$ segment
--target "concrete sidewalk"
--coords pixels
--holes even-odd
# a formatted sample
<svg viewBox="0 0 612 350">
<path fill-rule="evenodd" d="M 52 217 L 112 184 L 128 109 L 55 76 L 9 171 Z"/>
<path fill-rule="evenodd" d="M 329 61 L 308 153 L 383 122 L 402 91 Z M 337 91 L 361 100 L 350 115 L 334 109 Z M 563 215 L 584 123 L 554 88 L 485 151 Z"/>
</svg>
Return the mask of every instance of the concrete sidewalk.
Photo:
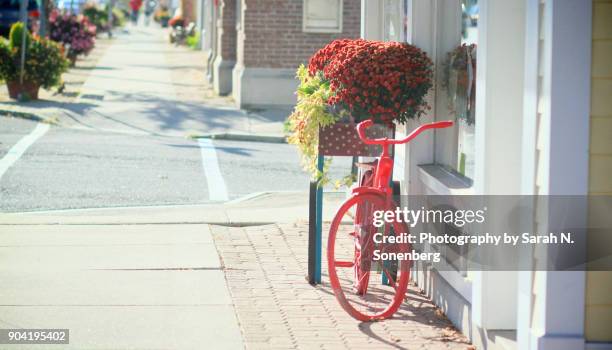
<svg viewBox="0 0 612 350">
<path fill-rule="evenodd" d="M 156 26 L 130 28 L 130 33 L 119 33 L 108 45 L 94 67 L 89 67 L 85 70 L 73 68 L 69 74 L 87 75 L 86 82 L 73 93 L 77 95 L 75 99 L 58 102 L 56 96 L 43 94 L 47 99 L 25 103 L 3 102 L 0 106 L 0 113 L 51 121 L 61 126 L 96 131 L 105 131 L 134 134 L 188 137 L 212 136 L 246 138 L 261 137 L 267 140 L 283 140 L 283 122 L 290 112 L 290 106 L 248 111 L 236 109 L 231 98 L 216 96 L 206 78 L 206 66 L 207 58 L 204 52 L 170 45 L 167 41 L 167 32 Z"/>
<path fill-rule="evenodd" d="M 210 223 L 242 225 L 269 222 L 306 221 L 308 211 L 305 193 L 288 192 L 275 194 L 262 193 L 222 205 L 93 209 L 13 214 L 0 214 L 0 328 L 66 328 L 70 330 L 70 344 L 63 349 L 240 349 L 244 346 L 232 299 L 227 288 L 224 273 L 211 233 Z M 343 196 L 330 194 L 326 202 L 326 220 Z M 0 349 L 27 348 L 32 346 L 0 345 Z M 37 349 L 57 349 L 58 345 L 50 346 L 35 345 Z"/>
<path fill-rule="evenodd" d="M 232 303 L 208 225 L 155 225 L 138 224 L 130 225 L 0 225 L 0 282 L 0 328 L 57 328 L 70 330 L 70 344 L 59 346 L 64 349 L 204 349 L 210 344 L 219 349 L 241 349 L 243 345 Z M 57 349 L 58 346 L 31 346 L 1 345 L 2 349 L 24 348 Z M 124 215 L 129 216 L 132 212 L 125 210 Z"/>
<path fill-rule="evenodd" d="M 358 323 L 342 310 L 330 289 L 323 260 L 323 284 L 313 288 L 306 281 L 308 226 L 308 210 L 306 193 L 264 193 L 222 205 L 93 209 L 13 214 L 0 214 L 0 328 L 70 328 L 70 344 L 67 349 L 265 349 L 473 349 L 464 337 L 458 333 L 434 305 L 412 287 L 404 305 L 394 319 L 372 323 Z M 329 222 L 344 196 L 339 193 L 326 195 L 324 221 Z M 58 347 L 36 345 L 36 349 L 54 349 Z M 32 348 L 4 345 L 1 349 Z"/>
<path fill-rule="evenodd" d="M 59 87 L 55 87 L 48 90 L 41 88 L 39 92 L 39 100 L 34 101 L 20 102 L 10 99 L 8 95 L 8 91 L 4 84 L 0 84 L 0 115 L 7 115 L 39 121 L 44 121 L 52 123 L 59 123 L 66 114 L 75 103 L 81 93 L 83 85 L 95 70 L 99 61 L 105 54 L 108 48 L 113 44 L 113 40 L 102 36 L 96 40 L 96 48 L 86 56 L 81 56 L 75 66 L 61 76 L 64 84 L 61 92 L 58 91 Z"/>
</svg>

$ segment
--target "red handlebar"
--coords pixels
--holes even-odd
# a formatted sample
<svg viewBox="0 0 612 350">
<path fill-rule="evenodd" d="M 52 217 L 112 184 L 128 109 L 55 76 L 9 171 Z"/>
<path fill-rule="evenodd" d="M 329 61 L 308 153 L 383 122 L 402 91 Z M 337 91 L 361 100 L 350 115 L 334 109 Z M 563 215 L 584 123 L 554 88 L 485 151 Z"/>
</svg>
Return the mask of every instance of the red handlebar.
<svg viewBox="0 0 612 350">
<path fill-rule="evenodd" d="M 415 138 L 419 134 L 424 131 L 428 129 L 443 128 L 449 127 L 453 125 L 453 121 L 442 121 L 425 124 L 420 126 L 412 131 L 409 135 L 402 139 L 390 139 L 386 138 L 376 139 L 368 139 L 365 133 L 365 130 L 374 124 L 372 120 L 366 120 L 358 124 L 357 129 L 360 138 L 364 143 L 370 145 L 383 144 L 403 144 L 408 142 Z"/>
</svg>

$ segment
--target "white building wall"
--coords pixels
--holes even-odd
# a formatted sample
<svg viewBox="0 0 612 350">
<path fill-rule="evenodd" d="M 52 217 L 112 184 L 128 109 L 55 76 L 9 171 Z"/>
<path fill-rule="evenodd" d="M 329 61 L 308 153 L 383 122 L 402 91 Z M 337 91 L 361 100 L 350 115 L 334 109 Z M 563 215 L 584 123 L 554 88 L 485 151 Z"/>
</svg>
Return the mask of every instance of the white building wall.
<svg viewBox="0 0 612 350">
<path fill-rule="evenodd" d="M 591 3 L 566 0 L 529 0 L 528 9 L 529 16 L 528 27 L 537 37 L 527 37 L 530 44 L 526 53 L 526 63 L 537 67 L 537 78 L 530 82 L 526 82 L 525 96 L 525 142 L 524 163 L 536 172 L 530 172 L 532 179 L 526 178 L 523 182 L 523 193 L 540 195 L 587 194 L 588 176 L 588 164 L 590 77 Z M 519 315 L 517 324 L 519 349 L 584 349 L 584 288 L 585 273 L 581 271 L 569 272 L 536 271 L 519 273 Z M 577 228 L 585 224 L 585 213 L 573 213 L 572 217 L 555 217 L 556 213 L 543 206 L 538 206 L 533 229 L 539 232 L 554 231 L 556 222 L 574 220 Z M 552 252 L 540 248 L 525 254 L 525 258 L 531 259 L 534 267 Z M 574 249 L 581 249 L 580 244 Z"/>
<path fill-rule="evenodd" d="M 405 164 L 402 191 L 414 194 L 577 194 L 586 193 L 588 156 L 588 129 L 591 7 L 581 1 L 567 0 L 481 0 L 480 7 L 477 90 L 476 142 L 476 172 L 473 187 L 461 191 L 445 186 L 446 179 L 433 175 L 418 165 L 434 162 L 434 135 L 424 135 L 403 150 Z M 474 272 L 464 276 L 451 272 L 440 273 L 426 266 L 418 265 L 415 277 L 419 283 L 457 326 L 479 346 L 490 349 L 500 345 L 491 340 L 498 330 L 518 330 L 518 349 L 583 349 L 584 273 L 517 272 Z M 435 61 L 436 55 L 436 7 L 444 5 L 444 0 L 410 0 L 407 11 L 410 15 L 407 40 L 426 51 Z M 366 38 L 379 40 L 382 17 L 378 6 L 379 0 L 364 0 L 362 34 Z M 550 229 L 556 220 L 548 210 L 541 210 L 534 227 L 537 231 Z M 548 252 L 528 252 L 520 258 L 535 260 Z M 407 129 L 432 120 L 433 114 L 413 123 L 408 123 Z"/>
<path fill-rule="evenodd" d="M 456 182 L 449 173 L 442 171 L 427 171 L 419 165 L 434 163 L 434 134 L 426 134 L 407 145 L 404 154 L 405 172 L 403 190 L 413 194 L 519 194 L 521 186 L 521 151 L 523 80 L 523 69 L 525 0 L 513 1 L 492 0 L 480 2 L 477 92 L 477 159 L 479 172 L 472 188 L 459 189 L 449 186 L 449 182 Z M 516 322 L 516 299 L 517 277 L 515 272 L 469 272 L 466 276 L 458 272 L 433 270 L 427 266 L 419 265 L 415 276 L 419 284 L 459 329 L 478 344 L 486 344 L 488 330 L 514 330 Z M 435 62 L 438 55 L 436 41 L 438 36 L 436 22 L 439 7 L 447 5 L 444 0 L 414 0 L 409 2 L 408 13 L 413 14 L 408 20 L 408 41 L 426 51 Z M 406 129 L 410 130 L 418 124 L 433 121 L 434 112 L 418 121 L 408 123 Z M 365 28 L 378 28 L 371 23 L 366 23 Z M 429 98 L 433 102 L 436 94 L 434 90 Z"/>
</svg>

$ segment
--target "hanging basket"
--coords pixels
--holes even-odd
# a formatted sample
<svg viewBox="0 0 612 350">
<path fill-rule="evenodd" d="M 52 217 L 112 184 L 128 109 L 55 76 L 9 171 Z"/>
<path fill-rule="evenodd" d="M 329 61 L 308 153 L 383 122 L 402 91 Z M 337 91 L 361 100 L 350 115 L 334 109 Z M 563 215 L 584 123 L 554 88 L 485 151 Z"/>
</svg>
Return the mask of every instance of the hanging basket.
<svg viewBox="0 0 612 350">
<path fill-rule="evenodd" d="M 40 84 L 35 83 L 28 81 L 24 81 L 22 84 L 18 81 L 7 81 L 6 83 L 8 90 L 10 98 L 15 99 L 22 99 L 24 98 L 34 100 L 38 100 L 38 95 Z"/>
<path fill-rule="evenodd" d="M 381 146 L 377 145 L 366 145 L 360 139 L 356 128 L 358 124 L 351 122 L 338 122 L 336 123 L 319 129 L 319 138 L 318 149 L 319 155 L 330 156 L 359 156 L 376 157 L 380 155 L 382 151 Z M 376 124 L 366 130 L 366 134 L 370 139 L 381 138 L 394 138 L 395 126 L 389 126 L 381 124 Z"/>
</svg>

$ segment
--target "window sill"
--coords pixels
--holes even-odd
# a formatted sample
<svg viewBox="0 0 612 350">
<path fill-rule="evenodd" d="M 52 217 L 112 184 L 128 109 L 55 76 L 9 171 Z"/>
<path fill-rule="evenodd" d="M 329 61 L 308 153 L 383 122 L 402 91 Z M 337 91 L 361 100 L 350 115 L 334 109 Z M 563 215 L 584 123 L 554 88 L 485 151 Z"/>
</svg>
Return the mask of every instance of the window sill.
<svg viewBox="0 0 612 350">
<path fill-rule="evenodd" d="M 432 192 L 437 195 L 473 195 L 474 193 L 471 180 L 457 173 L 451 171 L 442 166 L 434 164 L 427 164 L 425 165 L 419 165 L 418 176 L 420 181 Z"/>
<path fill-rule="evenodd" d="M 430 193 L 436 195 L 473 195 L 474 193 L 471 180 L 442 166 L 434 164 L 418 165 L 418 179 L 426 189 L 425 194 Z M 446 262 L 441 262 L 432 264 L 433 269 L 462 297 L 471 304 L 472 297 L 472 282 L 465 272 L 454 271 Z"/>
</svg>

